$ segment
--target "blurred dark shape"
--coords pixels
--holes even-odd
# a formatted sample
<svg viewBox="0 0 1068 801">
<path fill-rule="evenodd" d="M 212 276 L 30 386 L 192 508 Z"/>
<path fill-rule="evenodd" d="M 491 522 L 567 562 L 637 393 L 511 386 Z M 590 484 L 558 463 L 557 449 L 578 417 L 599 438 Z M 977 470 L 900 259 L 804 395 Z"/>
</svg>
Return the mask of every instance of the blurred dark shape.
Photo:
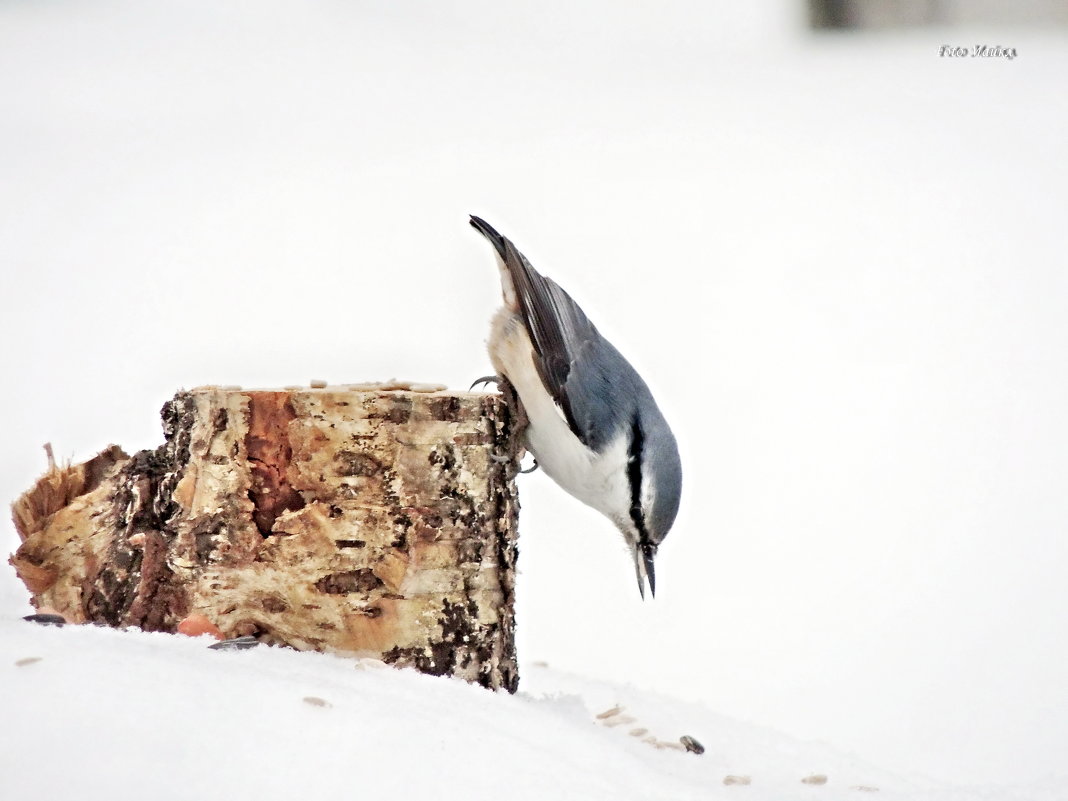
<svg viewBox="0 0 1068 801">
<path fill-rule="evenodd" d="M 694 738 L 688 735 L 680 736 L 680 742 L 685 748 L 689 752 L 699 755 L 703 754 L 705 750 L 704 746 Z"/>
<path fill-rule="evenodd" d="M 253 648 L 261 644 L 255 637 L 250 635 L 220 641 L 207 647 L 213 650 L 245 650 Z"/>
<path fill-rule="evenodd" d="M 809 22 L 813 29 L 849 30 L 897 28 L 936 25 L 951 27 L 966 25 L 1068 25 L 1068 0 L 1019 0 L 1009 3 L 1002 0 L 808 0 Z"/>
<path fill-rule="evenodd" d="M 23 620 L 36 623 L 43 625 L 62 626 L 67 622 L 61 615 L 53 614 L 33 614 L 23 617 Z"/>
</svg>

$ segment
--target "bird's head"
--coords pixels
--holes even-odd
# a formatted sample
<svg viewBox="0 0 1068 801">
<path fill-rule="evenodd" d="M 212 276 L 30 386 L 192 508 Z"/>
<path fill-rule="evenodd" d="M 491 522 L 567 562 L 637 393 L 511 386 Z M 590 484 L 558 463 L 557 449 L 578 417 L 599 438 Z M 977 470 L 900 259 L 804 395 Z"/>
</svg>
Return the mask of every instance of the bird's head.
<svg viewBox="0 0 1068 801">
<path fill-rule="evenodd" d="M 681 464 L 674 436 L 658 413 L 651 420 L 636 416 L 630 430 L 626 471 L 630 502 L 627 514 L 618 516 L 616 521 L 632 553 L 640 593 L 644 599 L 646 580 L 651 594 L 655 598 L 655 576 L 654 563 L 658 548 L 674 523 L 679 507 L 682 478 Z"/>
</svg>

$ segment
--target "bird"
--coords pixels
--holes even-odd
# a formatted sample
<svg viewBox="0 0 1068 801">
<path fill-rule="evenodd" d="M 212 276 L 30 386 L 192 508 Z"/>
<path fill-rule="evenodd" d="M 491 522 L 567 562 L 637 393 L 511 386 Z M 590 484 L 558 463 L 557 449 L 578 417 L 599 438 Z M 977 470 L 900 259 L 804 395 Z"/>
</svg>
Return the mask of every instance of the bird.
<svg viewBox="0 0 1068 801">
<path fill-rule="evenodd" d="M 639 591 L 644 600 L 646 581 L 653 598 L 656 590 L 654 563 L 657 551 L 676 519 L 680 502 L 682 468 L 676 439 L 644 380 L 626 359 L 597 329 L 570 295 L 555 282 L 539 273 L 509 240 L 482 219 L 471 214 L 470 224 L 493 245 L 501 276 L 503 304 L 492 320 L 487 349 L 496 372 L 513 386 L 528 420 L 524 442 L 539 467 L 565 491 L 610 519 L 620 531 L 633 558 Z"/>
</svg>

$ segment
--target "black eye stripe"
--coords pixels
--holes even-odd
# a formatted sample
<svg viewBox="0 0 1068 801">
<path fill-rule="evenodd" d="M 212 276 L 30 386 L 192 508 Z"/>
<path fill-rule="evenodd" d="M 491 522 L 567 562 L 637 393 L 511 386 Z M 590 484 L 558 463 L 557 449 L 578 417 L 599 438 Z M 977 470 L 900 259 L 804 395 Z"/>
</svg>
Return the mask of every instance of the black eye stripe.
<svg viewBox="0 0 1068 801">
<path fill-rule="evenodd" d="M 628 450 L 627 472 L 631 498 L 629 512 L 631 519 L 639 534 L 639 541 L 643 544 L 648 543 L 649 538 L 645 526 L 641 503 L 642 469 L 642 460 L 644 444 L 644 435 L 638 417 L 635 416 L 631 424 L 630 438 Z"/>
</svg>

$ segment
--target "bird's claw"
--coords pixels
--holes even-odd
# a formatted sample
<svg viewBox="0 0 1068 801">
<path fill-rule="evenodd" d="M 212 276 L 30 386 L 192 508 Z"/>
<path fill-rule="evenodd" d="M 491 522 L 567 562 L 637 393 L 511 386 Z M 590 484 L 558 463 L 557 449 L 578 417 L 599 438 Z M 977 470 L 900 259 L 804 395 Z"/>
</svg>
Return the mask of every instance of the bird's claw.
<svg viewBox="0 0 1068 801">
<path fill-rule="evenodd" d="M 493 384 L 499 387 L 501 380 L 497 375 L 487 375 L 475 380 L 469 388 L 469 392 L 479 385 Z"/>
<path fill-rule="evenodd" d="M 507 455 L 499 454 L 490 454 L 489 459 L 495 463 L 500 464 L 508 464 L 512 462 L 513 458 Z M 528 474 L 536 471 L 539 467 L 537 460 L 534 458 L 532 467 L 525 469 L 518 469 L 516 473 L 523 474 Z"/>
</svg>

